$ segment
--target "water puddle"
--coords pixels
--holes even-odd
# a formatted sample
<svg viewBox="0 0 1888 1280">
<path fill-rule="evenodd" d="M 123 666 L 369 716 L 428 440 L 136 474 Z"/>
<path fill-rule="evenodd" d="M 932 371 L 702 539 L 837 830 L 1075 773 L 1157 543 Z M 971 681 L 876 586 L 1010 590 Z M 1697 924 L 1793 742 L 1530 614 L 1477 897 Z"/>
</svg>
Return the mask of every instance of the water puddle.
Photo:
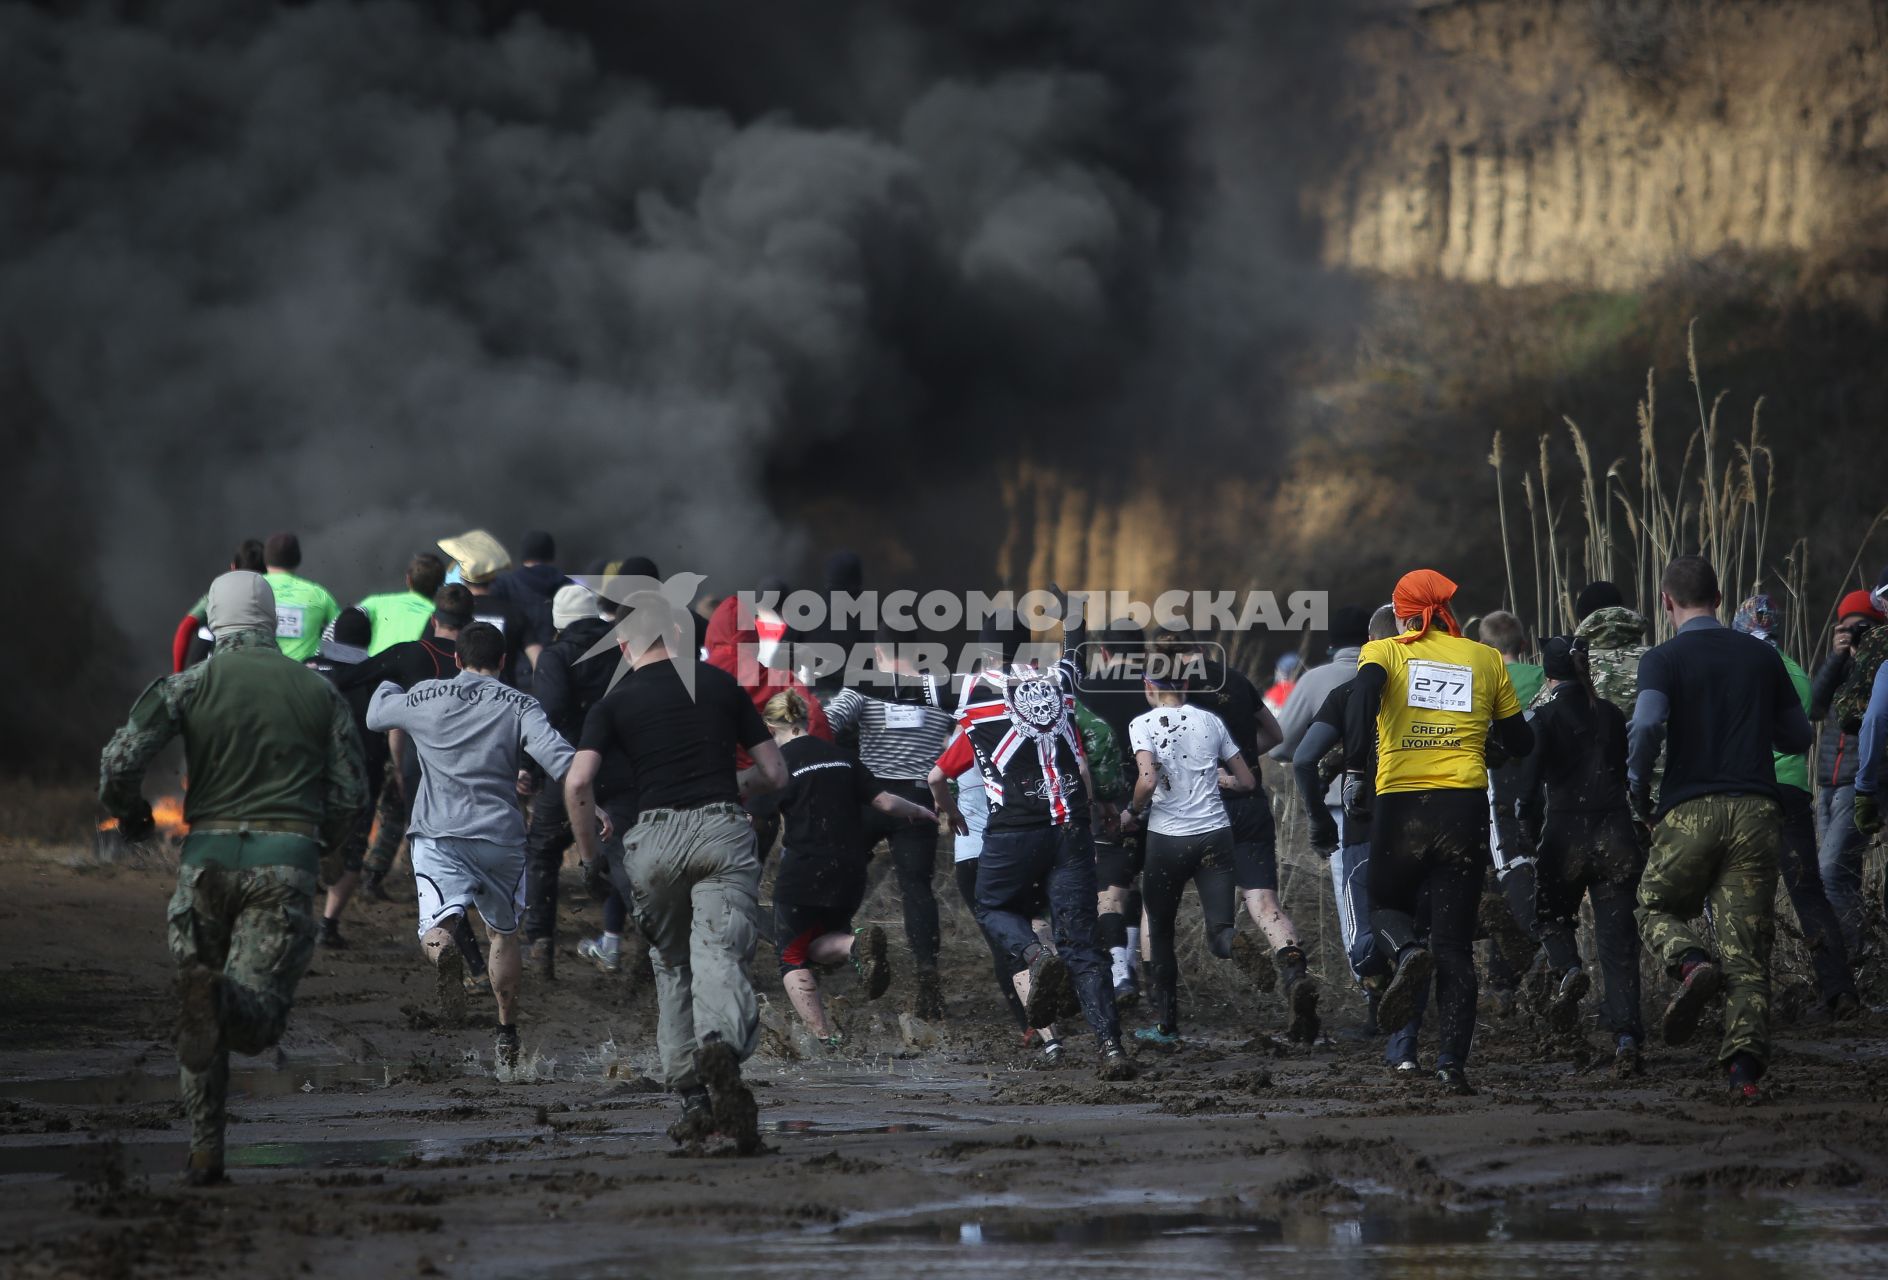
<svg viewBox="0 0 1888 1280">
<path fill-rule="evenodd" d="M 133 1070 L 120 1074 L 0 1081 L 0 1098 L 45 1105 L 122 1106 L 174 1101 L 179 1097 L 178 1076 Z M 279 1098 L 301 1093 L 334 1090 L 362 1092 L 383 1087 L 388 1083 L 387 1068 L 379 1063 L 332 1063 L 231 1069 L 229 1095 L 233 1098 Z"/>
<path fill-rule="evenodd" d="M 771 1134 L 823 1136 L 902 1134 L 931 1131 L 938 1126 L 930 1124 L 913 1122 L 888 1123 L 873 1125 L 857 1125 L 806 1120 L 782 1119 L 762 1122 L 761 1129 Z"/>
</svg>

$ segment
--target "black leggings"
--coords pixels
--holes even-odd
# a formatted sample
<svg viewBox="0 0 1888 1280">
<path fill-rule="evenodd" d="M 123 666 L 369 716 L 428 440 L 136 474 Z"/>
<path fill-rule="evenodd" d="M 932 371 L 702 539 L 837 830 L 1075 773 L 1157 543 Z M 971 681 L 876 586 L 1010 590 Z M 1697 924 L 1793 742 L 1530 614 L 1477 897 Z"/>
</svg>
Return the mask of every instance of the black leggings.
<svg viewBox="0 0 1888 1280">
<path fill-rule="evenodd" d="M 1417 942 L 1416 915 L 1425 890 L 1430 914 L 1429 944 L 1436 963 L 1436 993 L 1440 1016 L 1438 1065 L 1465 1066 L 1471 1044 L 1478 990 L 1473 951 L 1482 888 L 1490 862 L 1488 839 L 1490 807 L 1486 791 L 1480 788 L 1397 792 L 1377 797 L 1368 874 L 1371 919 L 1381 957 L 1392 965 L 1401 951 Z"/>
<path fill-rule="evenodd" d="M 868 851 L 883 837 L 888 840 L 899 886 L 905 931 L 918 970 L 936 969 L 940 946 L 939 911 L 932 884 L 936 868 L 938 833 L 934 823 L 895 818 L 868 807 L 862 815 Z M 927 808 L 932 802 L 926 785 L 918 782 L 896 781 L 885 784 L 886 791 Z"/>
<path fill-rule="evenodd" d="M 1856 984 L 1838 919 L 1828 899 L 1820 871 L 1818 843 L 1814 820 L 1814 803 L 1811 794 L 1793 786 L 1779 787 L 1782 803 L 1782 840 L 1778 860 L 1782 883 L 1788 892 L 1815 972 L 1818 995 L 1827 1006 L 1842 994 L 1856 995 Z"/>
<path fill-rule="evenodd" d="M 1635 914 L 1637 886 L 1646 860 L 1627 810 L 1550 813 L 1538 847 L 1537 904 L 1540 935 L 1551 965 L 1559 973 L 1581 962 L 1576 941 L 1581 896 L 1591 897 L 1594 913 L 1596 944 L 1603 985 L 1601 1005 L 1602 1025 L 1613 1034 L 1644 1038 L 1640 1007 L 1641 984 L 1640 937 Z"/>
<path fill-rule="evenodd" d="M 1149 932 L 1150 997 L 1157 1024 L 1169 1031 L 1177 1031 L 1177 961 L 1175 951 L 1175 923 L 1186 883 L 1195 883 L 1206 924 L 1208 949 L 1218 958 L 1230 958 L 1235 928 L 1236 900 L 1232 829 L 1228 826 L 1188 837 L 1148 833 L 1141 885 Z"/>
<path fill-rule="evenodd" d="M 994 943 L 990 943 L 997 986 L 1018 1027 L 1027 1030 L 1027 1019 L 1024 1007 L 1014 988 L 1013 979 L 1016 969 L 1008 956 L 1000 952 Z M 955 862 L 954 877 L 961 899 L 976 914 L 976 885 L 979 859 L 972 858 Z"/>
</svg>

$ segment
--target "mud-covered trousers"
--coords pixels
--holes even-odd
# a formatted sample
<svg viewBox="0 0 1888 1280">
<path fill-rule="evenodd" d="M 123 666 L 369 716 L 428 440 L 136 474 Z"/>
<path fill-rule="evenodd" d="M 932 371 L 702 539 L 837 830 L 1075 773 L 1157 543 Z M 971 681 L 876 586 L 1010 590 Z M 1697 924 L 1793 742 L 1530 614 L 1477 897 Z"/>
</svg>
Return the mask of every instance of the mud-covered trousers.
<svg viewBox="0 0 1888 1280">
<path fill-rule="evenodd" d="M 1085 1018 L 1101 1044 L 1118 1039 L 1120 1033 L 1108 960 L 1097 940 L 1097 884 L 1093 844 L 1086 826 L 1066 824 L 1003 830 L 987 830 L 978 862 L 975 915 L 994 953 L 1000 951 L 1018 968 L 1026 967 L 1038 943 L 1031 921 L 1046 896 L 1055 936 L 1057 953 L 1068 967 Z"/>
<path fill-rule="evenodd" d="M 1417 906 L 1427 889 L 1430 914 L 1429 946 L 1435 959 L 1439 1031 L 1438 1066 L 1466 1066 L 1473 1035 L 1478 985 L 1472 950 L 1483 883 L 1489 866 L 1489 802 L 1484 788 L 1396 792 L 1376 797 L 1368 875 L 1371 918 L 1381 959 L 1392 966 L 1402 950 L 1417 944 Z"/>
<path fill-rule="evenodd" d="M 1647 946 L 1676 978 L 1685 955 L 1693 950 L 1714 958 L 1726 981 L 1726 1008 L 1718 1061 L 1726 1062 L 1737 1052 L 1747 1052 L 1767 1066 L 1770 1056 L 1769 969 L 1774 940 L 1774 906 L 1781 835 L 1780 808 L 1773 799 L 1759 796 L 1706 796 L 1682 802 L 1663 815 L 1654 828 L 1651 854 L 1638 890 L 1638 921 Z M 1691 924 L 1708 904 L 1716 948 L 1708 945 Z"/>
<path fill-rule="evenodd" d="M 1230 958 L 1235 930 L 1236 904 L 1233 828 L 1227 826 L 1189 837 L 1149 832 L 1141 883 L 1150 936 L 1150 998 L 1157 1023 L 1170 1032 L 1178 1032 L 1177 999 L 1178 966 L 1175 948 L 1176 919 L 1187 883 L 1194 883 L 1206 926 L 1206 944 L 1211 954 L 1220 959 Z"/>
<path fill-rule="evenodd" d="M 1628 810 L 1550 813 L 1539 844 L 1537 897 L 1539 934 L 1556 974 L 1582 963 L 1577 948 L 1578 917 L 1582 897 L 1590 898 L 1594 910 L 1595 940 L 1602 980 L 1601 1023 L 1609 1032 L 1642 1041 L 1640 939 L 1635 915 L 1636 893 L 1645 858 Z"/>
<path fill-rule="evenodd" d="M 1782 838 L 1779 847 L 1779 873 L 1795 913 L 1814 969 L 1818 994 L 1826 1006 L 1833 1003 L 1841 994 L 1856 995 L 1857 991 L 1841 921 L 1828 896 L 1821 873 L 1813 796 L 1800 788 L 1780 785 Z"/>
<path fill-rule="evenodd" d="M 658 1000 L 658 1045 L 668 1086 L 675 1092 L 698 1086 L 694 1055 L 705 1037 L 716 1034 L 744 1061 L 756 1048 L 759 1026 L 756 999 L 747 970 L 756 948 L 760 865 L 753 828 L 743 808 L 727 802 L 695 808 L 645 810 L 623 838 L 621 863 L 633 887 L 631 906 L 650 947 Z"/>
<path fill-rule="evenodd" d="M 559 879 L 565 855 L 575 840 L 566 811 L 562 787 L 552 779 L 531 800 L 526 848 L 526 908 L 522 925 L 526 942 L 554 937 L 559 893 Z"/>
<path fill-rule="evenodd" d="M 205 863 L 182 866 L 168 912 L 168 946 L 180 969 L 196 962 L 221 973 L 219 1016 L 224 1046 L 209 1069 L 200 1073 L 180 1066 L 181 1095 L 191 1128 L 191 1150 L 220 1168 L 223 1154 L 230 1051 L 257 1054 L 277 1043 L 286 1028 L 296 987 L 315 951 L 317 932 L 313 903 L 318 876 L 311 870 L 281 865 L 234 867 Z"/>
</svg>

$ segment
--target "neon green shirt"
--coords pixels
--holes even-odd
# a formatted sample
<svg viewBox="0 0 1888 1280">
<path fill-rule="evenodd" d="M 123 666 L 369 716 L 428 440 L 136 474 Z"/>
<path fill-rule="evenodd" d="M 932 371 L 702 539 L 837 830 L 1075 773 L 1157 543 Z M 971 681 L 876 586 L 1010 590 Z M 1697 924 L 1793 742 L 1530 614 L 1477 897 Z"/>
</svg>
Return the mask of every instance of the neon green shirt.
<svg viewBox="0 0 1888 1280">
<path fill-rule="evenodd" d="M 339 607 L 330 593 L 318 584 L 282 570 L 269 570 L 267 579 L 275 595 L 277 617 L 276 640 L 282 653 L 300 663 L 317 654 L 323 632 L 339 616 Z"/>
<path fill-rule="evenodd" d="M 1777 780 L 1781 784 L 1805 791 L 1810 790 L 1806 754 L 1788 755 L 1773 751 Z M 1807 714 L 1811 699 L 1811 683 L 1803 669 L 1785 653 L 1778 649 L 1800 702 Z"/>
<path fill-rule="evenodd" d="M 432 601 L 412 590 L 375 594 L 362 600 L 356 606 L 368 616 L 371 626 L 371 637 L 367 652 L 371 657 L 393 645 L 419 639 L 435 610 Z"/>
</svg>

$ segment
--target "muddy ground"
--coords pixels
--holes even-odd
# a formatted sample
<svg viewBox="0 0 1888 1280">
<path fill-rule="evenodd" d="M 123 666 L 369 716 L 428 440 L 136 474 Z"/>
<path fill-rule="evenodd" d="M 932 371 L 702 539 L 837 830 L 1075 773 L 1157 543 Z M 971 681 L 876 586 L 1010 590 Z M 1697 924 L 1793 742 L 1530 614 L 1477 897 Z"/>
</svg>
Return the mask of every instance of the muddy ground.
<svg viewBox="0 0 1888 1280">
<path fill-rule="evenodd" d="M 652 1081 L 654 1000 L 647 981 L 598 973 L 568 950 L 599 918 L 587 900 L 567 908 L 557 980 L 526 975 L 523 1023 L 531 1079 L 494 1079 L 487 1006 L 463 1027 L 438 1025 L 405 903 L 361 907 L 348 917 L 349 950 L 319 952 L 278 1055 L 236 1061 L 228 1187 L 188 1192 L 175 1184 L 187 1136 L 173 1088 L 163 918 L 172 872 L 158 860 L 100 864 L 86 848 L 10 845 L 0 858 L 0 1275 L 802 1275 L 822 1264 L 875 1273 L 988 1275 L 1043 1248 L 1109 1260 L 1116 1273 L 1224 1274 L 1226 1259 L 1265 1249 L 1275 1274 L 1317 1274 L 1346 1247 L 1390 1270 L 1418 1254 L 1448 1274 L 1559 1273 L 1635 1241 L 1670 1274 L 1785 1274 L 1806 1255 L 1771 1249 L 1777 1239 L 1819 1242 L 1818 1270 L 1878 1275 L 1888 1263 L 1888 1015 L 1837 1026 L 1797 1009 L 1760 1109 L 1726 1107 L 1704 1048 L 1652 1052 L 1643 1080 L 1614 1081 L 1600 1034 L 1557 1042 L 1525 1013 L 1503 1020 L 1485 1009 L 1474 1072 L 1482 1097 L 1450 1099 L 1380 1066 L 1380 1045 L 1347 1037 L 1360 1008 L 1340 985 L 1329 989 L 1327 1040 L 1309 1048 L 1281 1043 L 1282 1006 L 1188 948 L 1188 1046 L 1174 1054 L 1139 1053 L 1140 1080 L 1097 1083 L 1087 1038 L 1071 1035 L 1066 1063 L 1048 1070 L 1020 1051 L 995 999 L 985 954 L 944 875 L 950 1015 L 941 1025 L 912 1022 L 904 974 L 882 1002 L 849 1006 L 843 976 L 829 983 L 851 1042 L 841 1053 L 814 1051 L 788 1022 L 770 947 L 755 962 L 772 1029 L 752 1067 L 770 1151 L 758 1159 L 679 1155 L 664 1135 L 675 1105 Z M 1316 868 L 1300 868 L 1286 895 L 1334 979 L 1334 947 Z M 865 909 L 901 939 L 892 887 L 881 885 Z"/>
</svg>

